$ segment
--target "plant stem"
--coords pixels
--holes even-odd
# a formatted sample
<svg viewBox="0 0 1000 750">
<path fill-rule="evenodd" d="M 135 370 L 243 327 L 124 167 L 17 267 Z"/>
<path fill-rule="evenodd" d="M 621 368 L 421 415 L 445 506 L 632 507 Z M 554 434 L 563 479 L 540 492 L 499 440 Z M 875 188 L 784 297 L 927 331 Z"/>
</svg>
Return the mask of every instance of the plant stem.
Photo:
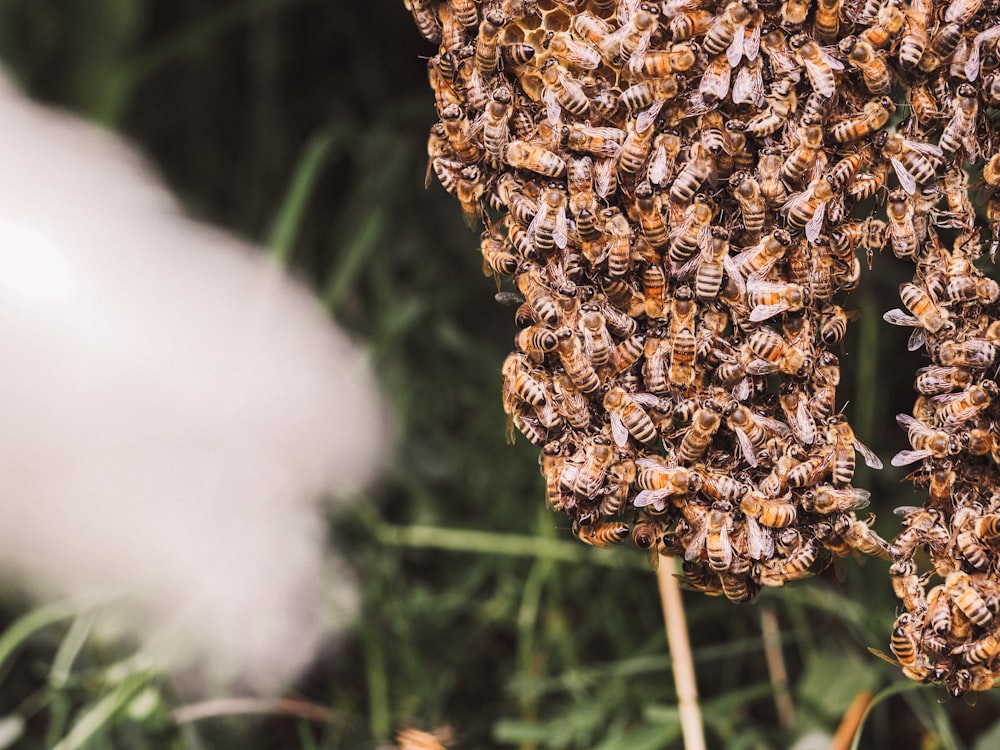
<svg viewBox="0 0 1000 750">
<path fill-rule="evenodd" d="M 685 750 L 702 750 L 706 748 L 692 657 L 679 584 L 675 574 L 679 572 L 674 558 L 661 558 L 657 570 L 659 589 L 669 649 L 673 666 L 673 672 Z"/>
</svg>

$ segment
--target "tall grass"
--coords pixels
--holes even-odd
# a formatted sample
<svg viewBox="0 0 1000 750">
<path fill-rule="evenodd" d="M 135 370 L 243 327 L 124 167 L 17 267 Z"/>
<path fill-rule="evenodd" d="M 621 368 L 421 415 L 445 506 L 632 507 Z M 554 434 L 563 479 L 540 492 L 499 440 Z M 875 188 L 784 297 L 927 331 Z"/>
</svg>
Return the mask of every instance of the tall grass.
<svg viewBox="0 0 1000 750">
<path fill-rule="evenodd" d="M 637 550 L 597 552 L 572 541 L 565 519 L 544 509 L 535 449 L 522 441 L 506 447 L 498 368 L 510 344 L 512 312 L 493 302 L 494 282 L 481 276 L 475 236 L 462 225 L 457 204 L 436 185 L 424 192 L 425 133 L 435 116 L 420 57 L 430 53 L 397 0 L 350 4 L 325 0 L 240 0 L 208 4 L 191 0 L 10 0 L 0 6 L 0 52 L 32 92 L 120 129 L 143 145 L 193 212 L 260 241 L 310 283 L 335 317 L 370 344 L 382 384 L 394 406 L 400 431 L 388 475 L 344 516 L 331 520 L 332 538 L 348 552 L 363 584 L 363 612 L 350 638 L 302 679 L 294 695 L 325 710 L 305 716 L 293 710 L 178 722 L 176 697 L 123 646 L 89 640 L 82 620 L 58 607 L 33 609 L 12 594 L 4 598 L 0 666 L 0 747 L 117 748 L 360 748 L 386 743 L 403 723 L 427 729 L 450 723 L 460 747 L 644 749 L 678 747 L 680 726 L 653 572 Z M 759 603 L 742 607 L 692 594 L 684 596 L 710 748 L 789 748 L 812 731 L 831 736 L 856 695 L 882 691 L 864 726 L 860 747 L 983 748 L 997 705 L 989 694 L 974 709 L 927 689 L 899 691 L 899 671 L 870 657 L 867 645 L 883 649 L 895 602 L 883 563 L 848 559 L 816 580 L 761 594 Z M 859 434 L 884 455 L 902 445 L 891 418 L 910 401 L 910 370 L 897 364 L 902 341 L 878 322 L 905 270 L 880 257 L 855 300 L 865 313 L 846 343 L 845 380 Z M 775 611 L 795 719 L 787 728 L 780 725 L 760 625 L 762 607 Z M 871 489 L 882 533 L 895 532 L 890 508 L 907 502 L 893 470 L 858 478 Z"/>
</svg>

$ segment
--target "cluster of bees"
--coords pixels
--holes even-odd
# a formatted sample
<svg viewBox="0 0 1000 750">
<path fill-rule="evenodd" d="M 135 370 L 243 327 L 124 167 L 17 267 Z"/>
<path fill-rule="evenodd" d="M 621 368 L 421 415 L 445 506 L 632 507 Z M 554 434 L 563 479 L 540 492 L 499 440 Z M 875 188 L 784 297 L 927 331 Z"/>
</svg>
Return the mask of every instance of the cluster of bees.
<svg viewBox="0 0 1000 750">
<path fill-rule="evenodd" d="M 516 301 L 514 350 L 503 364 L 503 401 L 511 426 L 540 448 L 549 505 L 570 515 L 576 536 L 602 547 L 629 537 L 653 555 L 680 556 L 691 587 L 738 602 L 818 571 L 834 557 L 858 552 L 892 559 L 893 583 L 905 606 L 889 645 L 908 677 L 945 682 L 955 694 L 992 685 L 1000 643 L 1000 585 L 994 565 L 1000 507 L 991 494 L 999 455 L 992 412 L 997 386 L 987 378 L 1000 344 L 1000 328 L 993 324 L 1000 289 L 972 264 L 982 251 L 966 168 L 981 164 L 995 251 L 1000 239 L 1000 159 L 986 157 L 993 139 L 987 108 L 1000 105 L 1000 26 L 994 26 L 995 0 L 697 0 L 404 0 L 422 34 L 439 48 L 427 65 L 439 116 L 428 141 L 429 170 L 459 200 L 469 225 L 482 226 L 483 271 L 496 276 L 501 298 Z M 904 532 L 890 545 L 859 515 L 870 494 L 852 485 L 857 460 L 879 469 L 882 461 L 856 437 L 837 405 L 838 349 L 853 314 L 841 306 L 862 275 L 859 257 L 884 251 L 915 262 L 915 278 L 900 289 L 903 308 L 885 313 L 890 323 L 914 327 L 911 349 L 926 347 L 934 363 L 918 373 L 915 413 L 899 417 L 914 447 L 893 459 L 896 465 L 920 464 L 910 477 L 930 494 L 926 507 L 905 509 Z M 924 550 L 934 565 L 921 573 Z"/>
</svg>

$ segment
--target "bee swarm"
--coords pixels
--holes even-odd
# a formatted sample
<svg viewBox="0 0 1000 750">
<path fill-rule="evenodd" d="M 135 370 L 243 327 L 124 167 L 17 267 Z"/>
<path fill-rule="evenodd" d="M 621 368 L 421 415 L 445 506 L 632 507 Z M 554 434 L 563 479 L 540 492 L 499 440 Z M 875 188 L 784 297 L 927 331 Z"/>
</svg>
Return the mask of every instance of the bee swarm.
<svg viewBox="0 0 1000 750">
<path fill-rule="evenodd" d="M 905 605 L 889 644 L 909 678 L 945 682 L 953 694 L 987 688 L 1000 671 L 1000 586 L 996 563 L 1000 521 L 993 381 L 983 379 L 1000 343 L 996 311 L 1000 288 L 972 265 L 982 252 L 965 167 L 982 163 L 979 145 L 991 141 L 987 107 L 1000 105 L 995 0 L 815 0 L 668 0 L 658 3 L 630 0 L 404 0 L 424 37 L 440 46 L 428 68 L 439 116 L 428 141 L 430 166 L 446 190 L 456 195 L 470 224 L 484 223 L 481 245 L 484 268 L 520 294 L 514 350 L 504 363 L 503 403 L 512 425 L 540 448 L 549 505 L 571 516 L 577 537 L 600 547 L 631 538 L 653 553 L 680 556 L 691 587 L 739 602 L 820 570 L 834 556 L 858 552 L 892 559 L 893 586 Z M 869 492 L 851 485 L 858 456 L 874 469 L 882 465 L 837 411 L 838 345 L 852 316 L 840 306 L 861 276 L 858 254 L 886 250 L 915 263 L 914 281 L 901 287 L 902 308 L 885 313 L 888 322 L 914 327 L 911 349 L 925 346 L 934 363 L 918 373 L 915 414 L 899 416 L 914 446 L 892 462 L 921 464 L 911 476 L 930 496 L 924 508 L 905 509 L 904 530 L 891 546 L 855 515 L 868 505 Z M 992 156 L 983 167 L 995 253 L 1000 234 L 1000 157 Z M 925 548 L 934 566 L 921 574 L 913 555 Z"/>
</svg>

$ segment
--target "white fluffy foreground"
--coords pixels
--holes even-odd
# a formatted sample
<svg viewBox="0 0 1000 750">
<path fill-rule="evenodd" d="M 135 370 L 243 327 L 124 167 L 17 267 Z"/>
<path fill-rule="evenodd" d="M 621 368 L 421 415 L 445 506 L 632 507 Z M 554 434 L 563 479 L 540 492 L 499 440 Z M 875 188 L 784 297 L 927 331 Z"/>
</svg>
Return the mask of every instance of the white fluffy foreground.
<svg viewBox="0 0 1000 750">
<path fill-rule="evenodd" d="M 365 357 L 328 319 L 306 290 L 269 266 L 261 254 L 237 239 L 185 218 L 174 200 L 129 147 L 115 136 L 27 101 L 8 81 L 0 81 L 0 571 L 40 599 L 100 597 L 116 621 L 127 621 L 146 645 L 168 645 L 155 653 L 180 670 L 199 662 L 212 682 L 233 680 L 262 691 L 276 690 L 306 665 L 333 623 L 346 620 L 355 604 L 355 589 L 344 569 L 326 558 L 321 493 L 343 496 L 370 478 L 386 450 L 387 426 Z"/>
</svg>

